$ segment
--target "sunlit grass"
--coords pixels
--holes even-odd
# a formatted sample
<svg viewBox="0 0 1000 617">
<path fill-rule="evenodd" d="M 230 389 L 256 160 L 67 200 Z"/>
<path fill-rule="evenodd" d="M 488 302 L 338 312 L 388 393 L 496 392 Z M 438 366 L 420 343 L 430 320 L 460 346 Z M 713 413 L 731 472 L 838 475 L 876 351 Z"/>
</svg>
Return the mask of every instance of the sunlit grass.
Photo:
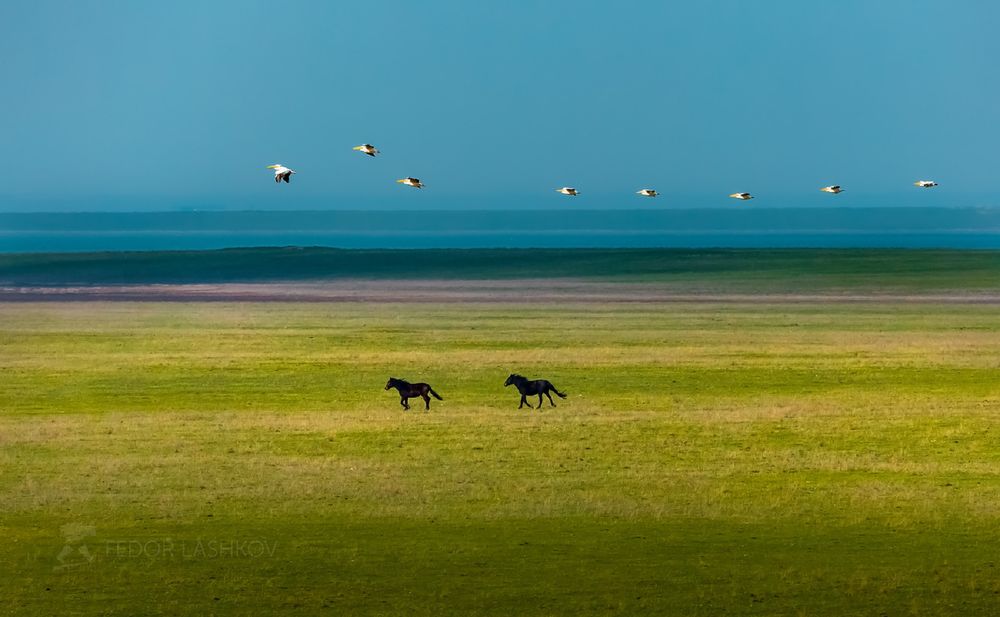
<svg viewBox="0 0 1000 617">
<path fill-rule="evenodd" d="M 641 612 L 684 614 L 993 614 L 1000 589 L 995 567 L 1000 511 L 1000 458 L 995 425 L 1000 409 L 1000 318 L 992 306 L 908 304 L 786 305 L 497 306 L 481 305 L 51 303 L 0 305 L 0 572 L 0 596 L 13 614 L 217 614 L 332 611 L 338 614 L 523 614 Z M 266 556 L 115 552 L 130 542 L 162 547 L 168 538 L 176 548 L 209 541 L 267 541 L 275 550 Z M 517 394 L 502 383 L 510 371 L 548 378 L 571 396 L 554 409 L 517 411 Z M 428 412 L 402 412 L 395 396 L 382 389 L 388 375 L 428 381 L 445 397 Z M 56 570 L 66 523 L 93 525 L 92 562 Z"/>
</svg>

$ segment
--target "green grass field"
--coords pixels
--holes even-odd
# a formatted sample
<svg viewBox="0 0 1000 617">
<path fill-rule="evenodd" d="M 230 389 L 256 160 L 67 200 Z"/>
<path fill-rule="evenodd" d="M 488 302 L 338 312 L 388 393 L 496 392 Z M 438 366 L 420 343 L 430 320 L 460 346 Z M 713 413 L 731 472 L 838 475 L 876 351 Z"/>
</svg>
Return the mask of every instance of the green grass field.
<svg viewBox="0 0 1000 617">
<path fill-rule="evenodd" d="M 993 306 L 927 305 L 769 305 L 541 306 L 52 303 L 0 305 L 0 408 L 1 600 L 10 614 L 315 614 L 632 614 L 993 614 L 1000 601 L 996 548 L 1000 539 L 1000 451 L 995 423 L 1000 407 L 1000 317 Z M 517 395 L 501 385 L 511 370 L 549 378 L 571 395 L 555 409 L 516 411 Z M 404 413 L 383 386 L 389 374 L 430 381 L 446 399 L 425 412 Z"/>
<path fill-rule="evenodd" d="M 666 614 L 677 615 L 993 615 L 1000 604 L 1000 378 L 1000 315 L 995 304 L 884 301 L 867 303 L 608 303 L 600 304 L 96 302 L 0 303 L 0 615 L 281 614 L 438 615 Z M 919 278 L 919 255 L 880 253 L 896 267 L 837 280 L 849 289 L 996 290 L 995 254 L 946 254 L 927 263 L 929 285 Z M 570 396 L 553 409 L 517 411 L 518 395 L 501 385 L 510 371 L 550 379 Z M 403 412 L 384 384 L 389 375 L 430 382 L 445 399 L 424 411 Z M 774 264 L 768 289 L 811 290 L 807 254 Z M 937 272 L 941 262 L 980 261 L 980 270 Z M 856 266 L 833 259 L 816 271 L 843 272 Z"/>
</svg>

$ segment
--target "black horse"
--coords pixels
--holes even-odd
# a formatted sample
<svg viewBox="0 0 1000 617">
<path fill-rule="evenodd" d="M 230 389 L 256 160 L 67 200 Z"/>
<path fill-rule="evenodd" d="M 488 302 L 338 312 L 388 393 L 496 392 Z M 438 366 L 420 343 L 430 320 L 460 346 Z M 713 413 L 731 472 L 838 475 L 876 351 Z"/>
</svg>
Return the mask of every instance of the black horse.
<svg viewBox="0 0 1000 617">
<path fill-rule="evenodd" d="M 430 400 L 428 393 L 439 400 L 443 400 L 432 388 L 428 383 L 410 383 L 404 380 L 390 377 L 385 387 L 385 391 L 394 388 L 399 392 L 401 404 L 405 410 L 409 410 L 408 398 L 421 396 L 425 402 L 425 410 L 429 410 Z"/>
<path fill-rule="evenodd" d="M 538 395 L 539 400 L 538 407 L 540 409 L 543 403 L 542 395 L 546 395 L 552 407 L 556 406 L 549 392 L 554 392 L 561 398 L 566 398 L 567 395 L 558 391 L 552 383 L 546 380 L 537 380 L 531 381 L 520 375 L 516 374 L 511 374 L 507 379 L 504 385 L 506 387 L 513 384 L 521 394 L 521 400 L 518 409 L 521 409 L 526 403 L 530 408 L 534 408 L 526 400 L 526 395 Z"/>
</svg>

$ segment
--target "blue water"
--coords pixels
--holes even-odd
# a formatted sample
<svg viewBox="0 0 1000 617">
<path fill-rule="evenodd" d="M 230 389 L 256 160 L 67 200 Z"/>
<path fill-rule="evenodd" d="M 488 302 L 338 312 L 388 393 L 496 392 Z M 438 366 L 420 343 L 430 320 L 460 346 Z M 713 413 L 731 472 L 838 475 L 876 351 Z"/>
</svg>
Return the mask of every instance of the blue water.
<svg viewBox="0 0 1000 617">
<path fill-rule="evenodd" d="M 851 209 L 767 210 L 567 211 L 456 211 L 399 212 L 379 211 L 76 213 L 0 214 L 0 252 L 54 252 L 205 249 L 259 246 L 322 246 L 344 248 L 476 248 L 497 247 L 596 248 L 811 247 L 878 247 L 1000 249 L 1000 208 L 855 208 Z"/>
</svg>

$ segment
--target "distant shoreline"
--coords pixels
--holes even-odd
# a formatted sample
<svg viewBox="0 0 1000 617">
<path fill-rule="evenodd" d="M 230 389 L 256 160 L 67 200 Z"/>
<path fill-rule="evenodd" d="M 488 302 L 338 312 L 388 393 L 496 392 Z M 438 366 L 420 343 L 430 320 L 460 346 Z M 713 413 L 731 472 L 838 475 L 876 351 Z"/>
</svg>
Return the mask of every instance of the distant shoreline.
<svg viewBox="0 0 1000 617">
<path fill-rule="evenodd" d="M 531 211 L 468 210 L 386 211 L 331 210 L 313 211 L 90 212 L 86 213 L 0 213 L 0 253 L 27 253 L 162 250 L 202 250 L 257 247 L 310 246 L 364 249 L 602 248 L 911 248 L 1000 249 L 1000 208 L 914 208 L 900 207 L 810 208 L 794 209 L 741 206 L 725 209 L 688 209 L 676 208 L 666 205 L 646 209 L 612 210 L 559 209 Z"/>
<path fill-rule="evenodd" d="M 842 249 L 487 249 L 363 250 L 285 247 L 190 251 L 166 251 L 0 254 L 0 299 L 59 296 L 58 288 L 80 288 L 74 293 L 96 295 L 102 287 L 111 297 L 139 294 L 139 287 L 174 286 L 166 295 L 199 296 L 198 286 L 225 287 L 225 295 L 239 300 L 238 285 L 251 296 L 287 295 L 289 300 L 313 296 L 320 300 L 354 293 L 392 301 L 394 288 L 415 298 L 425 291 L 436 296 L 440 290 L 480 297 L 556 294 L 560 299 L 609 297 L 626 292 L 654 298 L 763 295 L 842 298 L 854 296 L 989 297 L 1000 294 L 1000 250 Z"/>
<path fill-rule="evenodd" d="M 720 293 L 709 290 L 678 290 L 669 284 L 649 283 L 585 282 L 570 280 L 531 279 L 516 281 L 449 280 L 403 281 L 373 280 L 342 280 L 319 283 L 284 283 L 280 282 L 247 284 L 233 283 L 190 285 L 181 284 L 147 285 L 31 287 L 0 287 L 0 303 L 75 302 L 159 302 L 182 303 L 192 302 L 231 303 L 330 303 L 516 305 L 634 304 L 783 305 L 793 304 L 858 305 L 883 303 L 947 305 L 1000 305 L 1000 292 L 904 293 L 863 292 L 773 293 Z"/>
</svg>

